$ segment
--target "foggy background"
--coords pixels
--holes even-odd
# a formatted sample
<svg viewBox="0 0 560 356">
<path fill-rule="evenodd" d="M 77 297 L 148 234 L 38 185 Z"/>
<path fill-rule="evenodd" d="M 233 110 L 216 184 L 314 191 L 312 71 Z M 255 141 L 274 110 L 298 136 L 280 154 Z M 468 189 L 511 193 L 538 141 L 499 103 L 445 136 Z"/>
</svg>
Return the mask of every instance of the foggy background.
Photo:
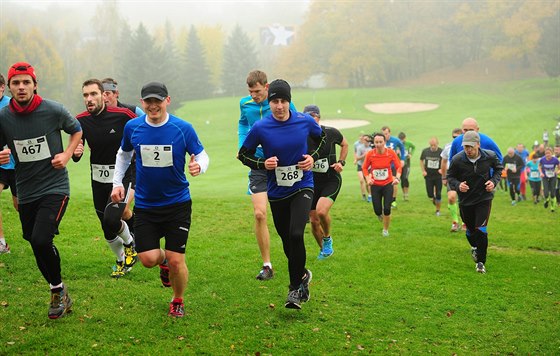
<svg viewBox="0 0 560 356">
<path fill-rule="evenodd" d="M 81 98 L 81 84 L 87 79 L 112 77 L 118 81 L 122 102 L 137 104 L 141 86 L 148 81 L 157 80 L 167 83 L 175 107 L 188 100 L 246 94 L 245 74 L 256 68 L 264 70 L 271 80 L 281 76 L 296 87 L 350 88 L 400 85 L 413 82 L 431 84 L 453 81 L 502 80 L 548 76 L 556 79 L 560 74 L 560 0 L 403 1 L 399 0 L 353 1 L 271 1 L 129 1 L 123 0 L 93 1 L 0 1 L 0 70 L 5 76 L 9 65 L 19 61 L 28 61 L 35 67 L 39 82 L 39 92 L 42 96 L 63 102 L 73 114 L 84 110 Z"/>
</svg>

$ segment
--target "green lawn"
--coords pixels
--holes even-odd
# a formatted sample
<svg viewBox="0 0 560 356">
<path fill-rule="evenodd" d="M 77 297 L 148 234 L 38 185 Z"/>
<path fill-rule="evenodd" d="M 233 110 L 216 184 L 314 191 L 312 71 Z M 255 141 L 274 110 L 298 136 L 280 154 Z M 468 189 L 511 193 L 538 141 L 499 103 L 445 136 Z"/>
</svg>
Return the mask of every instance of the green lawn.
<svg viewBox="0 0 560 356">
<path fill-rule="evenodd" d="M 381 225 L 373 215 L 371 206 L 361 201 L 355 167 L 349 164 L 343 174 L 344 186 L 332 211 L 335 255 L 324 261 L 316 260 L 318 249 L 308 227 L 306 237 L 308 268 L 312 270 L 311 299 L 300 312 L 283 308 L 288 286 L 287 263 L 270 218 L 272 260 L 277 275 L 270 282 L 255 281 L 261 261 L 253 233 L 252 209 L 246 191 L 246 168 L 236 160 L 238 97 L 186 103 L 177 114 L 193 124 L 212 160 L 207 174 L 190 179 L 193 202 L 193 221 L 186 256 L 191 275 L 186 296 L 186 317 L 177 321 L 166 316 L 171 291 L 160 286 L 157 270 L 136 266 L 128 276 L 117 281 L 109 277 L 114 258 L 105 242 L 92 206 L 87 161 L 69 164 L 73 194 L 56 243 L 63 260 L 63 276 L 75 301 L 73 314 L 59 320 L 47 319 L 49 291 L 36 267 L 30 247 L 21 237 L 21 228 L 6 191 L 0 198 L 6 234 L 13 253 L 0 256 L 0 355 L 9 354 L 275 354 L 279 355 L 370 354 L 516 355 L 529 354 L 560 354 L 560 211 L 553 213 L 525 201 L 512 208 L 507 192 L 497 191 L 489 224 L 490 244 L 486 275 L 476 274 L 464 234 L 448 232 L 451 222 L 444 203 L 441 217 L 435 217 L 433 205 L 427 198 L 417 159 L 431 136 L 438 136 L 441 146 L 450 140 L 451 131 L 467 116 L 477 117 L 482 131 L 495 139 L 504 152 L 508 146 L 540 140 L 544 128 L 551 132 L 560 113 L 560 86 L 557 80 L 535 80 L 482 84 L 352 90 L 294 90 L 292 97 L 299 110 L 311 102 L 320 105 L 323 119 L 368 119 L 370 126 L 341 130 L 352 144 L 361 132 L 371 132 L 389 124 L 395 135 L 402 130 L 418 149 L 412 162 L 410 201 L 403 202 L 394 210 L 390 238 L 381 238 Z M 437 111 L 387 115 L 368 113 L 364 104 L 403 101 L 438 103 Z"/>
</svg>

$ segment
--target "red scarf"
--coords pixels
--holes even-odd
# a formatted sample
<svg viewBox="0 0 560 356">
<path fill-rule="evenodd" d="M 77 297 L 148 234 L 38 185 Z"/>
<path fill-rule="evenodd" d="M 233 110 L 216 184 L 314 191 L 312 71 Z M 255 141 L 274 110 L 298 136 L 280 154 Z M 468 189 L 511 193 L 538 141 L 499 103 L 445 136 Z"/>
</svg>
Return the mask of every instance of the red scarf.
<svg viewBox="0 0 560 356">
<path fill-rule="evenodd" d="M 12 98 L 9 103 L 9 109 L 13 112 L 19 114 L 28 114 L 32 112 L 40 105 L 43 100 L 42 97 L 37 94 L 35 94 L 28 105 L 26 107 L 22 107 Z"/>
</svg>

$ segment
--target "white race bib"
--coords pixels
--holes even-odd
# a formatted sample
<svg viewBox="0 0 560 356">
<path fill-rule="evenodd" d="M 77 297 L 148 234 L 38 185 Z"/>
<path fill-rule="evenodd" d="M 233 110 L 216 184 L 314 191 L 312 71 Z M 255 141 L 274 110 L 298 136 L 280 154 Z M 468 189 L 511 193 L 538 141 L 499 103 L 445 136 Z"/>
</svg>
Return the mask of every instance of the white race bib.
<svg viewBox="0 0 560 356">
<path fill-rule="evenodd" d="M 531 171 L 529 176 L 531 177 L 529 178 L 533 178 L 535 179 L 540 177 L 540 173 L 537 171 Z"/>
<path fill-rule="evenodd" d="M 115 169 L 115 165 L 106 165 L 92 164 L 91 167 L 92 176 L 92 180 L 101 183 L 112 183 L 114 171 Z"/>
<path fill-rule="evenodd" d="M 512 172 L 516 171 L 516 164 L 514 163 L 507 163 L 506 165 L 506 169 L 512 171 Z"/>
<path fill-rule="evenodd" d="M 427 160 L 427 168 L 432 169 L 439 169 L 439 160 Z"/>
<path fill-rule="evenodd" d="M 322 173 L 326 173 L 328 171 L 329 167 L 329 165 L 328 158 L 324 158 L 314 162 L 314 164 L 312 170 L 314 172 Z"/>
<path fill-rule="evenodd" d="M 376 169 L 372 170 L 372 173 L 374 180 L 380 180 L 380 181 L 388 179 L 389 175 L 389 172 L 387 168 L 383 169 Z"/>
<path fill-rule="evenodd" d="M 27 139 L 23 140 L 14 140 L 14 144 L 17 154 L 18 158 L 20 162 L 30 162 L 43 160 L 51 157 L 51 155 L 46 136 L 39 136 L 41 137 Z"/>
<path fill-rule="evenodd" d="M 544 173 L 545 173 L 545 177 L 550 178 L 551 178 L 555 177 L 555 173 L 554 170 L 545 170 Z"/>
<path fill-rule="evenodd" d="M 275 170 L 276 180 L 278 186 L 284 186 L 291 187 L 297 182 L 301 181 L 303 177 L 303 171 L 295 165 L 292 166 L 278 167 Z"/>
<path fill-rule="evenodd" d="M 166 167 L 173 166 L 172 145 L 141 145 L 140 149 L 141 151 L 142 165 L 145 167 Z"/>
</svg>

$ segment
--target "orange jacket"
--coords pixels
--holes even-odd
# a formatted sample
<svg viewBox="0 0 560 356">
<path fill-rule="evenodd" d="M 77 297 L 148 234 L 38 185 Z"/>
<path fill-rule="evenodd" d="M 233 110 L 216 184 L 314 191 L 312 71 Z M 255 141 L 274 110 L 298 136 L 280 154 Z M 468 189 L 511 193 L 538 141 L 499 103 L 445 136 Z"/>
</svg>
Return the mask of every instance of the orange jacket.
<svg viewBox="0 0 560 356">
<path fill-rule="evenodd" d="M 400 174 L 402 170 L 400 160 L 394 150 L 386 147 L 384 153 L 379 154 L 375 148 L 366 153 L 362 167 L 364 177 L 372 176 L 374 179 L 373 185 L 380 186 L 384 186 L 393 182 L 393 175 L 391 169 L 391 162 L 393 164 L 399 174 Z"/>
</svg>

